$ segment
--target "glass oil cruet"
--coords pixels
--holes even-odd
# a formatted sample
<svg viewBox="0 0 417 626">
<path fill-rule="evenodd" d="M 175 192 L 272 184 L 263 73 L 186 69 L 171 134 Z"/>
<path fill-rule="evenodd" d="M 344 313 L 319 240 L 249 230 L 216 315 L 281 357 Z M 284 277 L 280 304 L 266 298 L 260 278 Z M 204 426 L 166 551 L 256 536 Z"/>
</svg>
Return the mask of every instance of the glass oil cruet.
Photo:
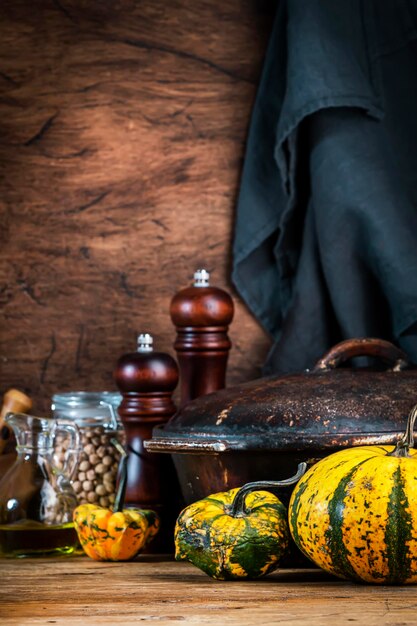
<svg viewBox="0 0 417 626">
<path fill-rule="evenodd" d="M 0 557 L 44 556 L 49 555 L 70 554 L 78 548 L 77 536 L 73 526 L 72 513 L 77 504 L 77 499 L 70 482 L 77 465 L 80 451 L 80 438 L 77 426 L 65 420 L 58 420 L 19 413 L 11 413 L 5 417 L 7 423 L 14 431 L 17 443 L 17 459 L 0 482 Z M 58 435 L 67 437 L 69 441 L 68 450 L 62 467 L 58 468 L 54 460 L 55 446 L 55 439 Z"/>
</svg>

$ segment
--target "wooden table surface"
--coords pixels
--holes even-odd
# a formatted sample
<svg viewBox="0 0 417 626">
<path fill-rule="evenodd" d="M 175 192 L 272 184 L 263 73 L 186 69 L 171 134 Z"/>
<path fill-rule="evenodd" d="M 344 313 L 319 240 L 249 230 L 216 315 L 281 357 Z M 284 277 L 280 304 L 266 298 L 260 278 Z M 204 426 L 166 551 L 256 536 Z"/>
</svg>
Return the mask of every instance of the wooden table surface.
<svg viewBox="0 0 417 626">
<path fill-rule="evenodd" d="M 239 582 L 222 582 L 212 580 L 191 565 L 160 557 L 142 556 L 137 561 L 126 563 L 98 563 L 84 557 L 8 560 L 1 560 L 0 597 L 0 622 L 2 626 L 51 624 L 70 626 L 93 626 L 97 624 L 129 625 L 149 622 L 159 624 L 215 624 L 262 625 L 279 624 L 295 626 L 301 624 L 308 626 L 364 624 L 368 626 L 417 624 L 417 589 L 413 586 L 396 587 L 359 585 L 334 579 L 318 570 L 284 570 L 269 575 L 261 581 Z"/>
</svg>

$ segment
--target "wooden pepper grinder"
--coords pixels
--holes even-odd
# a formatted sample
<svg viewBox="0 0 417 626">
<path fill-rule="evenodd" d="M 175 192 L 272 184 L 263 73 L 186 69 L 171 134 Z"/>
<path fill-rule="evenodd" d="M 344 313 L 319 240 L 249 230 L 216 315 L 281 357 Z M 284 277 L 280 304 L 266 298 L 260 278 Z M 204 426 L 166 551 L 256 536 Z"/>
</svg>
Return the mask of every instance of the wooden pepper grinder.
<svg viewBox="0 0 417 626">
<path fill-rule="evenodd" d="M 170 455 L 148 453 L 144 448 L 143 442 L 151 438 L 153 428 L 165 423 L 175 413 L 176 408 L 172 400 L 172 394 L 178 382 L 178 367 L 174 359 L 168 354 L 153 351 L 153 337 L 148 334 L 141 334 L 138 338 L 137 352 L 123 355 L 118 361 L 114 376 L 118 388 L 123 396 L 118 412 L 125 429 L 128 458 L 127 466 L 128 478 L 125 500 L 127 507 L 131 506 L 152 509 L 160 515 L 161 527 L 157 536 L 150 545 L 150 551 L 155 553 L 172 553 L 174 549 L 173 535 L 176 518 L 182 505 L 175 471 Z"/>
<path fill-rule="evenodd" d="M 204 269 L 196 271 L 194 275 L 194 285 L 179 291 L 173 298 L 171 302 L 170 311 L 172 321 L 176 327 L 177 335 L 174 345 L 180 366 L 181 386 L 181 407 L 193 399 L 225 387 L 227 362 L 231 344 L 227 333 L 229 325 L 233 319 L 234 307 L 232 299 L 228 293 L 221 289 L 209 285 L 209 273 Z"/>
</svg>

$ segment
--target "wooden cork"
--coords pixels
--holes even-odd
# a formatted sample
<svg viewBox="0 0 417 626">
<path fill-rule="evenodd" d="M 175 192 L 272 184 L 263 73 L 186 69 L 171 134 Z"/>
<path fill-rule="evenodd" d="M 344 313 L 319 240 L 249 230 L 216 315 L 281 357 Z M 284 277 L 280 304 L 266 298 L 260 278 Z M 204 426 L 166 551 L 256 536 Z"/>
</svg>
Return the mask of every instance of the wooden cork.
<svg viewBox="0 0 417 626">
<path fill-rule="evenodd" d="M 12 388 L 5 392 L 3 399 L 3 403 L 0 412 L 0 480 L 14 462 L 16 455 L 15 447 L 16 443 L 12 429 L 5 423 L 5 418 L 8 413 L 24 413 L 28 411 L 32 408 L 32 399 L 24 393 L 16 389 Z"/>
<path fill-rule="evenodd" d="M 3 404 L 0 413 L 0 454 L 2 454 L 12 434 L 12 431 L 5 421 L 5 418 L 8 413 L 24 413 L 32 408 L 32 400 L 24 393 L 16 389 L 12 388 L 5 393 L 3 397 Z"/>
</svg>

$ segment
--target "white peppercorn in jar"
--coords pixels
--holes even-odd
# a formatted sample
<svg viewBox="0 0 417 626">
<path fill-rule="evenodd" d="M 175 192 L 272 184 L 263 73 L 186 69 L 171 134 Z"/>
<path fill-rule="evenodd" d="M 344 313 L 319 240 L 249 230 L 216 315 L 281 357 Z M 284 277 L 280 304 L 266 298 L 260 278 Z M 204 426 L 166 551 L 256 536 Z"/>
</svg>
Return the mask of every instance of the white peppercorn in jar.
<svg viewBox="0 0 417 626">
<path fill-rule="evenodd" d="M 81 448 L 78 465 L 73 477 L 72 484 L 78 500 L 78 504 L 90 503 L 108 507 L 114 503 L 120 455 L 111 440 L 116 438 L 119 442 L 124 443 L 123 428 L 117 416 L 117 407 L 121 401 L 121 395 L 113 392 L 85 392 L 81 391 L 55 394 L 52 399 L 52 411 L 54 417 L 73 420 L 78 426 L 81 437 Z M 55 449 L 55 463 L 58 469 L 65 459 L 68 446 L 68 440 L 62 438 L 56 440 Z"/>
</svg>

